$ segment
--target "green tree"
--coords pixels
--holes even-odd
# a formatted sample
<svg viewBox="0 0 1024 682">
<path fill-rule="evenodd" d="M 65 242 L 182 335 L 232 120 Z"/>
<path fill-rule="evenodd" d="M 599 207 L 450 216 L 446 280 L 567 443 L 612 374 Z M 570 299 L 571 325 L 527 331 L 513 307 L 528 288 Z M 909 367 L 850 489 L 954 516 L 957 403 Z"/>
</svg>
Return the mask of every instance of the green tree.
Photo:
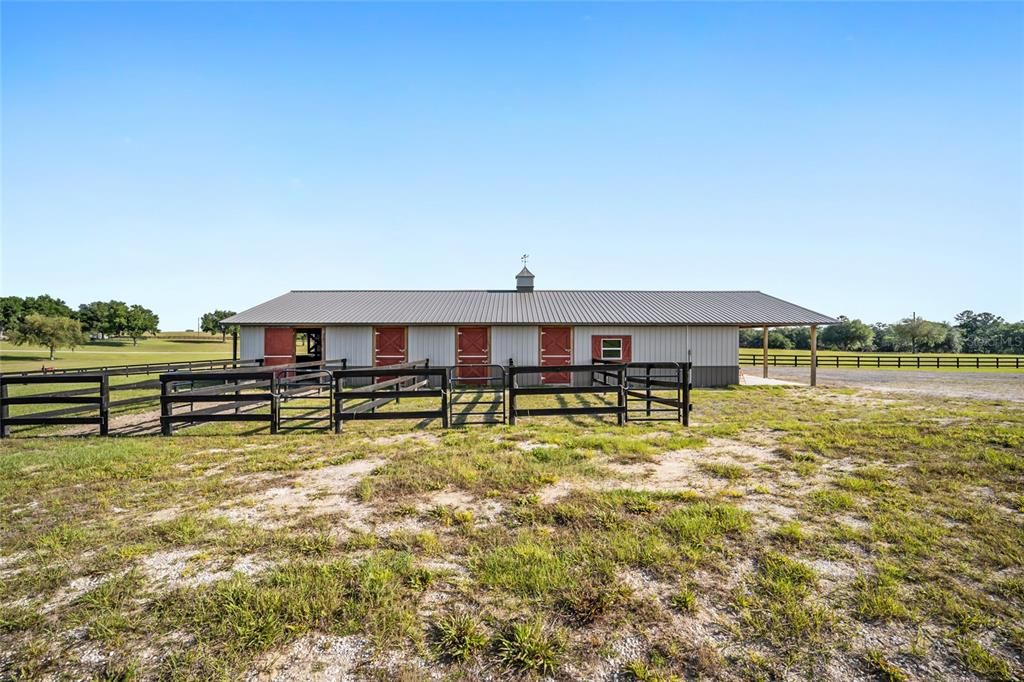
<svg viewBox="0 0 1024 682">
<path fill-rule="evenodd" d="M 947 334 L 948 326 L 916 317 L 914 318 L 905 318 L 892 327 L 898 339 L 910 347 L 911 352 L 918 352 L 924 350 L 933 350 L 945 341 Z"/>
<path fill-rule="evenodd" d="M 856 350 L 871 350 L 874 337 L 874 332 L 871 327 L 858 319 L 851 320 L 844 316 L 840 316 L 840 323 L 826 327 L 819 336 L 822 348 L 847 351 Z"/>
<path fill-rule="evenodd" d="M 222 340 L 226 340 L 226 335 L 229 331 L 234 337 L 238 332 L 238 325 L 230 325 L 229 328 L 225 328 L 220 325 L 220 321 L 236 314 L 232 311 L 218 309 L 212 312 L 205 313 L 201 318 L 200 323 L 200 330 L 214 335 L 218 333 L 222 333 Z"/>
<path fill-rule="evenodd" d="M 102 335 L 106 333 L 107 325 L 106 323 L 109 316 L 109 303 L 101 301 L 96 301 L 91 303 L 79 305 L 78 314 L 78 318 L 82 325 L 83 330 L 91 334 Z"/>
<path fill-rule="evenodd" d="M 24 298 L 23 313 L 26 316 L 33 313 L 45 316 L 54 317 L 67 317 L 73 319 L 75 315 L 71 308 L 61 299 L 52 297 L 46 294 L 34 297 L 28 297 Z"/>
<path fill-rule="evenodd" d="M 1003 318 L 987 312 L 975 313 L 970 310 L 965 310 L 954 317 L 963 339 L 963 347 L 966 352 L 977 353 L 999 352 L 1000 340 L 1000 332 L 1005 323 Z"/>
<path fill-rule="evenodd" d="M 13 329 L 21 322 L 24 317 L 24 299 L 17 296 L 0 297 L 0 333 L 5 333 Z"/>
<path fill-rule="evenodd" d="M 11 334 L 11 340 L 16 345 L 40 345 L 49 348 L 49 359 L 53 360 L 57 349 L 63 347 L 74 349 L 77 345 L 84 343 L 85 339 L 78 321 L 66 316 L 48 316 L 32 313 L 27 316 Z"/>
<path fill-rule="evenodd" d="M 128 307 L 123 332 L 132 339 L 133 345 L 137 345 L 138 339 L 147 333 L 151 333 L 156 334 L 158 331 L 159 319 L 157 315 L 150 310 L 140 305 L 136 304 Z"/>
<path fill-rule="evenodd" d="M 105 310 L 104 317 L 100 331 L 109 336 L 116 336 L 124 334 L 128 325 L 129 307 L 125 302 L 112 300 L 105 305 Z"/>
</svg>

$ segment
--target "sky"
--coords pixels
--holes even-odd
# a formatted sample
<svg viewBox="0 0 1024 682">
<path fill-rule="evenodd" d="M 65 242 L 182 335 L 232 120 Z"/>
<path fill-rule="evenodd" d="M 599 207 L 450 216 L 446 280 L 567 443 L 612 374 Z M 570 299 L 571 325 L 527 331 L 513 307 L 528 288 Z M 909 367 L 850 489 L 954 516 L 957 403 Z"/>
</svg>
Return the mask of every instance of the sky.
<svg viewBox="0 0 1024 682">
<path fill-rule="evenodd" d="M 73 304 L 114 298 L 151 307 L 166 330 L 194 329 L 198 315 L 215 308 L 241 310 L 292 289 L 510 289 L 526 252 L 539 289 L 757 289 L 824 313 L 877 321 L 917 315 L 945 321 L 966 308 L 1024 320 L 1024 4 L 639 4 L 2 3 L 2 16 L 2 214 L 0 291 L 6 296 L 50 293 Z"/>
</svg>

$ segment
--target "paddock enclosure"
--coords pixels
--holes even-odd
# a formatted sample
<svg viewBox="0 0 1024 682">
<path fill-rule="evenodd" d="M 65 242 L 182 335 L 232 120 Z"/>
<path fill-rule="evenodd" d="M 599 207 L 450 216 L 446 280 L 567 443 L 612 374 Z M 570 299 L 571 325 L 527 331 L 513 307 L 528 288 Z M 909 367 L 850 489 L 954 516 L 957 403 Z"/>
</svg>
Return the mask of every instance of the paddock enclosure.
<svg viewBox="0 0 1024 682">
<path fill-rule="evenodd" d="M 271 364 L 249 361 L 226 361 L 136 366 L 0 375 L 0 434 L 10 436 L 12 427 L 95 426 L 99 435 L 129 435 L 131 429 L 117 433 L 110 429 L 112 413 L 127 406 L 159 405 L 159 433 L 168 437 L 179 429 L 213 423 L 252 423 L 265 426 L 271 434 L 300 430 L 341 431 L 348 422 L 363 420 L 415 420 L 420 428 L 436 423 L 445 428 L 473 424 L 513 424 L 526 417 L 590 416 L 614 418 L 619 425 L 632 421 L 669 420 L 689 425 L 691 364 L 671 362 L 653 363 L 614 362 L 595 358 L 586 365 L 518 365 L 510 358 L 507 366 L 478 363 L 433 367 L 428 359 L 351 368 L 345 358 Z M 157 374 L 154 378 L 115 384 L 112 380 L 143 374 Z M 559 405 L 535 405 L 535 397 L 553 397 Z M 111 391 L 131 391 L 130 398 L 110 400 Z M 563 380 L 558 383 L 546 383 L 544 376 Z M 572 380 L 584 376 L 587 386 Z M 480 336 L 470 347 L 480 348 Z"/>
</svg>

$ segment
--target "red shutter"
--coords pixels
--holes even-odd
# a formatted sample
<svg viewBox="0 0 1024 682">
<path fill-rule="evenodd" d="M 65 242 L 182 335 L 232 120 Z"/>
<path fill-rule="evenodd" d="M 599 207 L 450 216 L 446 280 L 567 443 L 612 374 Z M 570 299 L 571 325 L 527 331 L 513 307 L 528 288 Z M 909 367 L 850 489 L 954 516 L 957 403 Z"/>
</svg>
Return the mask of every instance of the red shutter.
<svg viewBox="0 0 1024 682">
<path fill-rule="evenodd" d="M 602 359 L 601 344 L 604 339 L 621 339 L 622 357 L 621 362 L 626 363 L 632 362 L 631 335 L 592 335 L 592 353 L 591 355 L 593 359 Z"/>
</svg>

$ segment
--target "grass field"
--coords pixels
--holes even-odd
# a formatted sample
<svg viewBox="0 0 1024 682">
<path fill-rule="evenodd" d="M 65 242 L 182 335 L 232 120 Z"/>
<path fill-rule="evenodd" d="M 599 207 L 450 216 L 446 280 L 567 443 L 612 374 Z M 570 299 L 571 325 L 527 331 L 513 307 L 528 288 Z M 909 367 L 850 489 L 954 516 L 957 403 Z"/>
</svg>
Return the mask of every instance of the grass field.
<svg viewBox="0 0 1024 682">
<path fill-rule="evenodd" d="M 230 338 L 222 342 L 220 336 L 202 335 L 188 335 L 183 332 L 169 333 L 170 338 L 160 337 L 140 339 L 137 345 L 133 345 L 131 340 L 118 338 L 99 341 L 92 341 L 73 350 L 65 349 L 57 351 L 55 360 L 49 360 L 49 351 L 45 348 L 26 346 L 16 346 L 7 341 L 0 341 L 0 371 L 8 372 L 40 369 L 42 366 L 60 368 L 86 367 L 125 364 L 160 363 L 181 360 L 222 359 L 232 357 L 232 342 Z"/>
<path fill-rule="evenodd" d="M 557 679 L 944 679 L 1020 679 L 1024 666 L 1024 404 L 806 388 L 745 388 L 695 392 L 695 426 L 660 423 L 622 428 L 587 419 L 532 419 L 515 426 L 412 430 L 409 422 L 357 424 L 343 434 L 269 437 L 212 426 L 166 438 L 10 439 L 0 445 L 0 678 L 233 679 L 250 673 L 282 678 L 455 679 L 549 675 Z"/>
</svg>

